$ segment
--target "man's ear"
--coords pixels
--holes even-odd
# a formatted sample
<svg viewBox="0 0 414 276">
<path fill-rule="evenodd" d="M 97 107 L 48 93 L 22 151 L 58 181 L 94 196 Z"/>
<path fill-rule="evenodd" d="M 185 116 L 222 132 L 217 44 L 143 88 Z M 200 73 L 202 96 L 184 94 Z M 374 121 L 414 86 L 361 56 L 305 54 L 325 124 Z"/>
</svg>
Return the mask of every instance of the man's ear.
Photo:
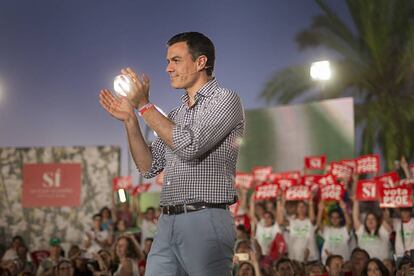
<svg viewBox="0 0 414 276">
<path fill-rule="evenodd" d="M 202 71 L 202 70 L 206 69 L 206 65 L 208 58 L 204 55 L 202 55 L 197 58 L 197 69 L 198 71 Z"/>
</svg>

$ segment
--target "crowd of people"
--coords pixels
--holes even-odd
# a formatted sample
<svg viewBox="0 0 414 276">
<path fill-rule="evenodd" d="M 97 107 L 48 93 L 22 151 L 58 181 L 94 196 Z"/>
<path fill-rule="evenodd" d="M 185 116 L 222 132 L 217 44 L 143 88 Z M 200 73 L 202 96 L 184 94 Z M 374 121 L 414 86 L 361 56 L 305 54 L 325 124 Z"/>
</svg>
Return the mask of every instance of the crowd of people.
<svg viewBox="0 0 414 276">
<path fill-rule="evenodd" d="M 234 265 L 233 276 L 312 275 L 414 275 L 414 227 L 413 208 L 381 209 L 376 202 L 359 202 L 355 196 L 355 187 L 358 175 L 355 175 L 346 182 L 346 193 L 340 201 L 321 201 L 317 190 L 313 192 L 311 198 L 305 201 L 287 201 L 283 193 L 278 193 L 277 197 L 266 200 L 255 200 L 254 189 L 239 189 L 239 205 L 234 214 L 237 237 L 233 261 Z M 13 237 L 9 248 L 1 255 L 1 275 L 144 275 L 146 259 L 156 232 L 157 220 L 161 212 L 158 208 L 149 207 L 145 212 L 136 214 L 130 210 L 128 204 L 121 204 L 117 211 L 105 207 L 91 218 L 91 223 L 84 235 L 82 243 L 72 245 L 65 251 L 59 237 L 50 238 L 48 250 L 31 251 L 21 236 Z M 407 172 L 404 177 L 413 177 Z"/>
</svg>

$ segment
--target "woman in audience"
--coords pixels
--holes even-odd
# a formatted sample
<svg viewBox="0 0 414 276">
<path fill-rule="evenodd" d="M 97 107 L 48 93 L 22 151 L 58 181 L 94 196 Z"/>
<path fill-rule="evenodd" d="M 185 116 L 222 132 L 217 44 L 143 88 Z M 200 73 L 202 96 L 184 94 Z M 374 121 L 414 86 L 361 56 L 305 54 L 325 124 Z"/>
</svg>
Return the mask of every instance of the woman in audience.
<svg viewBox="0 0 414 276">
<path fill-rule="evenodd" d="M 377 258 L 381 260 L 387 259 L 391 257 L 390 242 L 390 234 L 392 230 L 386 220 L 381 220 L 376 214 L 372 212 L 368 212 L 365 216 L 363 225 L 360 220 L 360 216 L 359 201 L 354 199 L 353 206 L 353 218 L 354 228 L 356 235 L 358 239 L 358 247 L 366 250 L 371 258 Z"/>
<path fill-rule="evenodd" d="M 141 256 L 139 252 L 135 242 L 132 240 L 132 236 L 122 236 L 116 241 L 114 249 L 114 256 L 115 261 L 118 265 L 118 268 L 113 275 L 116 276 L 128 276 L 139 275 L 138 262 Z"/>
<path fill-rule="evenodd" d="M 330 210 L 328 215 L 329 219 L 329 225 L 325 226 L 322 221 L 323 213 L 324 209 L 324 202 L 320 201 L 318 208 L 317 224 L 322 237 L 323 237 L 324 241 L 321 254 L 322 263 L 326 263 L 326 261 L 329 255 L 339 255 L 343 257 L 344 261 L 348 261 L 350 257 L 350 246 L 349 246 L 351 226 L 351 220 L 349 215 L 346 210 L 346 206 L 342 199 L 339 203 L 339 209 L 334 209 Z M 345 219 L 345 223 L 342 222 L 342 217 L 341 212 Z"/>
<path fill-rule="evenodd" d="M 314 261 L 319 259 L 315 238 L 315 216 L 312 199 L 308 201 L 308 205 L 303 201 L 299 201 L 297 204 L 296 214 L 294 218 L 285 218 L 284 214 L 285 212 L 284 205 L 284 199 L 279 193 L 277 200 L 277 221 L 280 226 L 287 226 L 288 230 L 287 241 L 286 241 L 288 249 L 288 255 L 290 259 L 301 262 Z"/>
<path fill-rule="evenodd" d="M 361 275 L 364 276 L 389 276 L 389 273 L 387 269 L 384 265 L 379 259 L 375 258 L 371 258 L 367 263 L 364 268 Z"/>
<path fill-rule="evenodd" d="M 100 250 L 105 248 L 109 248 L 112 243 L 112 236 L 108 231 L 103 229 L 101 223 L 102 225 L 102 216 L 99 214 L 94 214 L 93 219 L 92 230 L 86 232 L 86 236 L 84 242 L 84 246 L 89 254 L 88 257 L 92 259 L 92 255 L 96 253 Z"/>
<path fill-rule="evenodd" d="M 412 217 L 412 208 L 400 208 L 398 214 L 399 212 L 399 218 L 393 219 L 393 227 L 396 234 L 395 239 L 395 254 L 398 260 L 402 259 L 405 255 L 409 255 L 410 250 L 414 249 L 414 220 Z"/>
<path fill-rule="evenodd" d="M 273 213 L 266 211 L 263 216 L 263 221 L 262 223 L 258 223 L 256 227 L 256 238 L 262 250 L 262 254 L 264 255 L 268 255 L 270 250 L 270 246 L 272 242 L 278 233 L 282 233 L 278 225 L 275 221 Z"/>
</svg>

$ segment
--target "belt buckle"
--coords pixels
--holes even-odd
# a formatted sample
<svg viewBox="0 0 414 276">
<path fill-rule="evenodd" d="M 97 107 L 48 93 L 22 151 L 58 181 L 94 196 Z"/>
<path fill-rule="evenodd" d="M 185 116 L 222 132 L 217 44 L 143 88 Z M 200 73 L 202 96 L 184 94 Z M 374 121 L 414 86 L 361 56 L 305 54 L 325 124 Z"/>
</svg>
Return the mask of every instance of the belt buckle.
<svg viewBox="0 0 414 276">
<path fill-rule="evenodd" d="M 170 215 L 170 207 L 168 204 L 166 207 L 166 211 L 167 215 Z"/>
</svg>

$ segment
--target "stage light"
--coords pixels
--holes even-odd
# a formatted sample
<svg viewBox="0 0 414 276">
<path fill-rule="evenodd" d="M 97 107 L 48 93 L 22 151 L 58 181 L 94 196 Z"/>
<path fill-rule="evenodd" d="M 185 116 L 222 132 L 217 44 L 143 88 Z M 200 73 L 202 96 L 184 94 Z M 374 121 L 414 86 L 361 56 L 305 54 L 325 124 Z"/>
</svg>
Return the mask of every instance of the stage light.
<svg viewBox="0 0 414 276">
<path fill-rule="evenodd" d="M 125 97 L 130 92 L 131 88 L 132 81 L 131 78 L 125 75 L 119 75 L 115 77 L 114 82 L 114 89 L 117 95 L 123 96 Z"/>
<path fill-rule="evenodd" d="M 325 60 L 326 61 L 321 61 L 313 62 L 311 65 L 310 70 L 310 74 L 311 78 L 315 80 L 326 81 L 330 79 L 332 75 L 332 74 L 329 61 Z"/>
<path fill-rule="evenodd" d="M 126 201 L 126 197 L 125 190 L 123 189 L 119 189 L 118 192 L 119 199 L 121 203 L 127 202 Z"/>
</svg>

